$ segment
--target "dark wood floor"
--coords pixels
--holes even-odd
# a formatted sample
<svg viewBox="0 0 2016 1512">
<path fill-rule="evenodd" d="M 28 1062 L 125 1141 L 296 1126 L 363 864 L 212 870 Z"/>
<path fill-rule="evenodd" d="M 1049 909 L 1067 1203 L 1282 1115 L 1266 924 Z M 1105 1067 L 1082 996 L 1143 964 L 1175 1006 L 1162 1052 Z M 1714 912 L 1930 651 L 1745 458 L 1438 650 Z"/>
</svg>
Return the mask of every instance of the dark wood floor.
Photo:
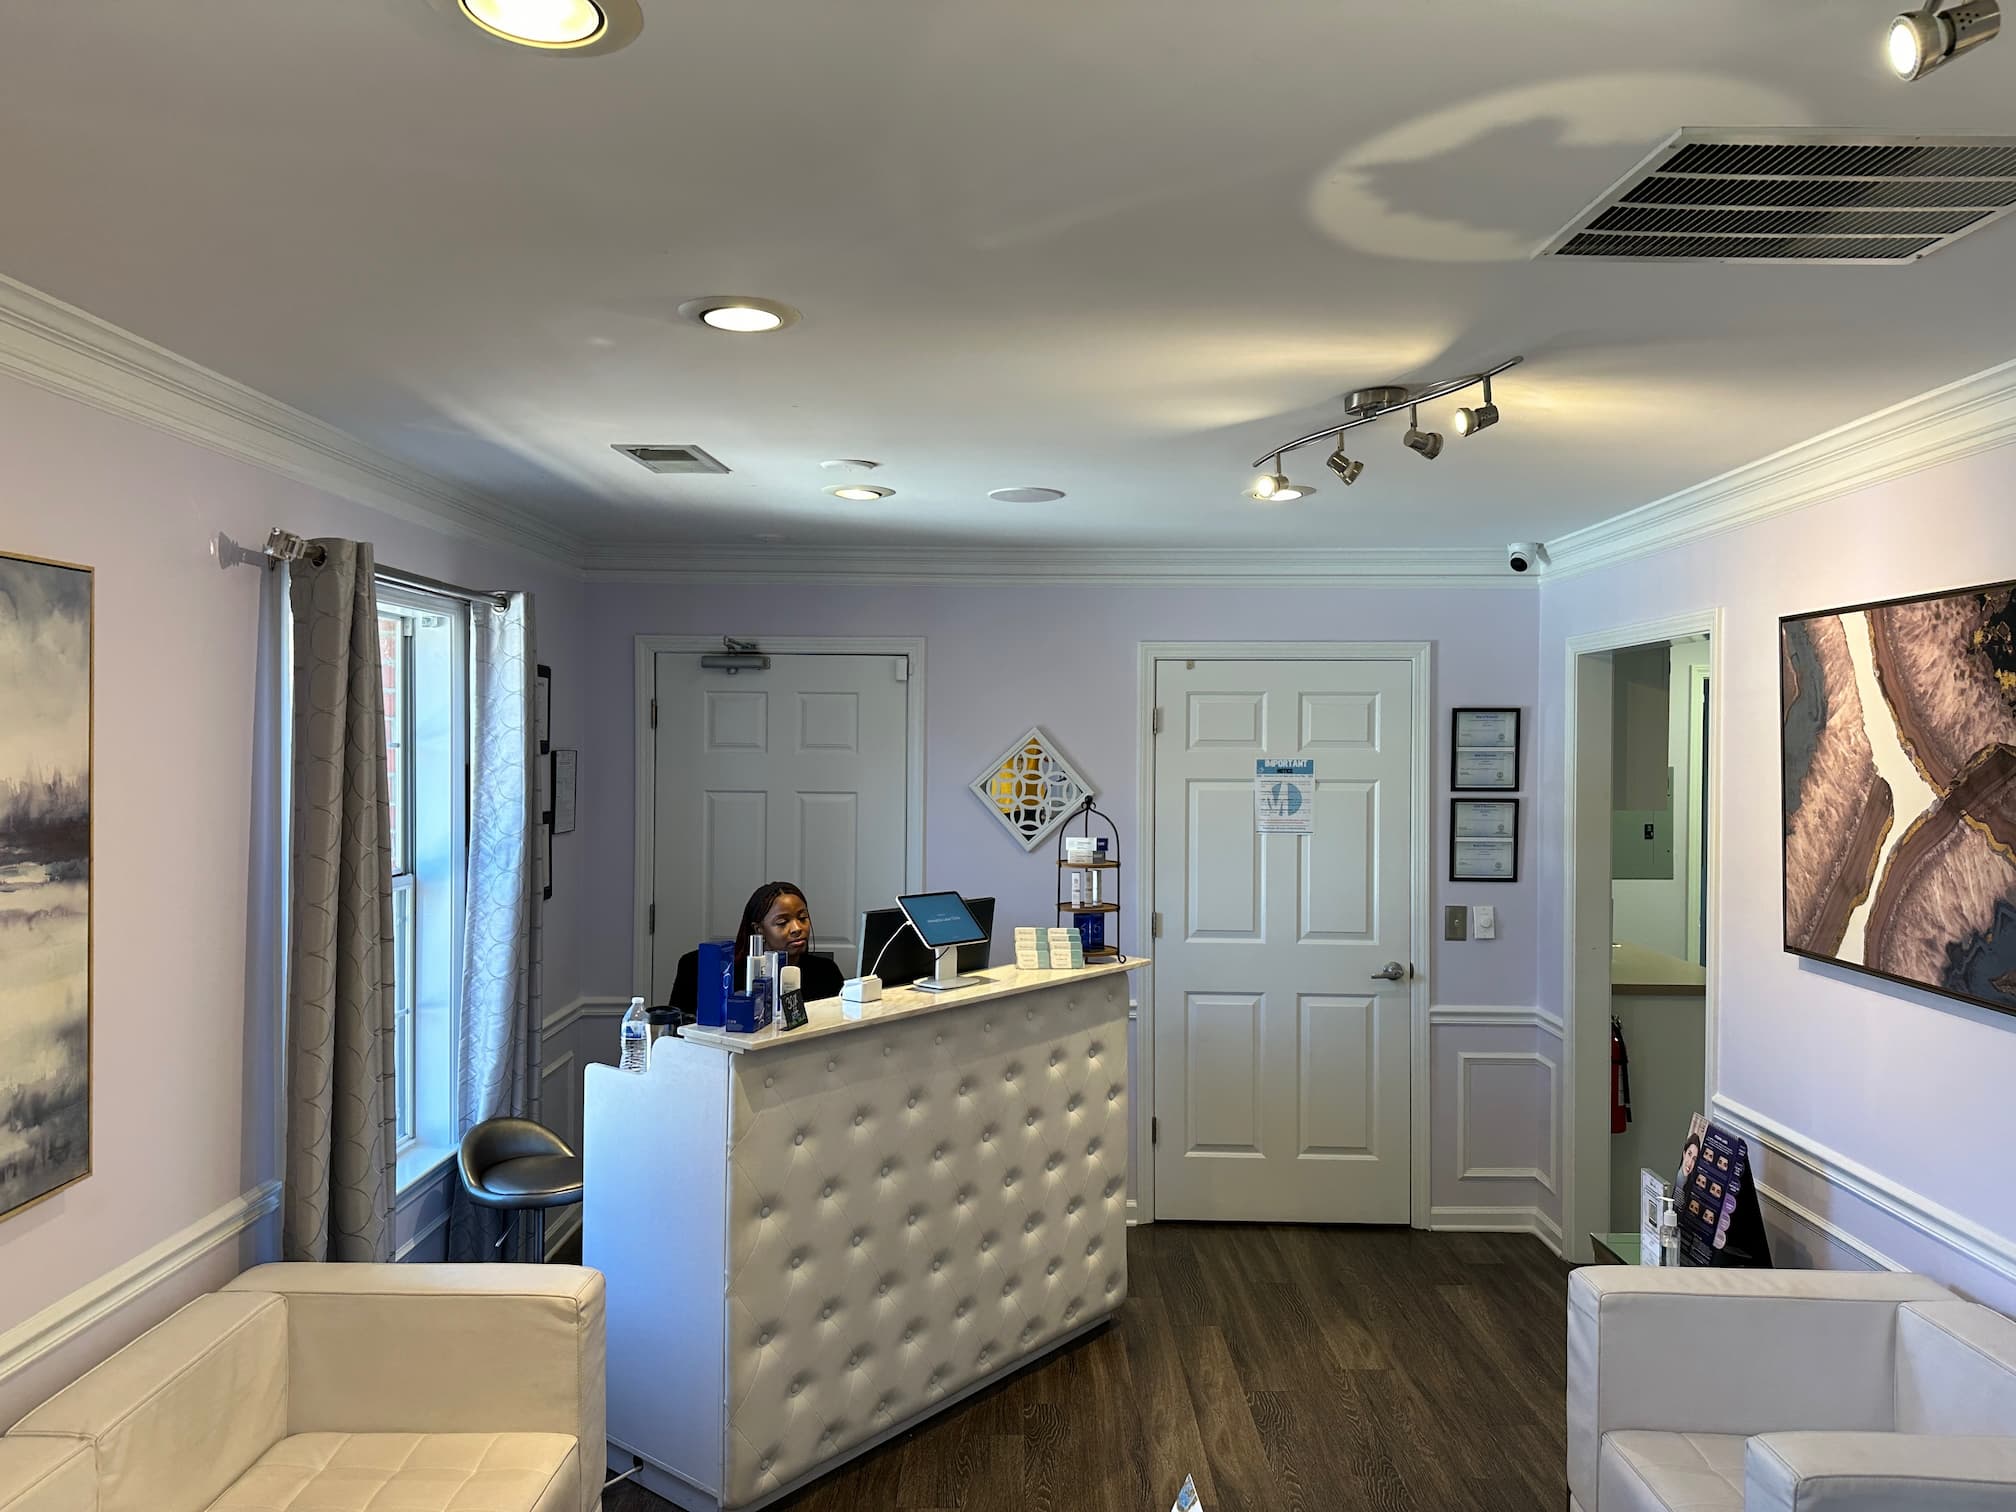
<svg viewBox="0 0 2016 1512">
<path fill-rule="evenodd" d="M 843 1468 L 780 1505 L 795 1512 L 896 1508 L 917 1512 L 1167 1512 L 1186 1474 L 1194 1476 L 1207 1512 L 1345 1512 L 1349 1509 L 1499 1512 L 1558 1512 L 1564 1501 L 1565 1265 L 1531 1237 L 1355 1229 L 1159 1224 L 1129 1231 L 1130 1296 L 1116 1322 Z M 604 1512 L 663 1512 L 665 1502 L 627 1485 L 609 1494 Z"/>
</svg>

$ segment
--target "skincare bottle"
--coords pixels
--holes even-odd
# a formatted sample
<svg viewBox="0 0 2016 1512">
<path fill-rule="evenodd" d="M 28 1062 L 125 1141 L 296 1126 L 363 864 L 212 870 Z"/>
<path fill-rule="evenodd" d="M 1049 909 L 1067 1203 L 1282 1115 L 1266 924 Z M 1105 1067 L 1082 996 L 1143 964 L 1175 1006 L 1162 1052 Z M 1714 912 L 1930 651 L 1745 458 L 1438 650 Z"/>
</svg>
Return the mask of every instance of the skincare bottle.
<svg viewBox="0 0 2016 1512">
<path fill-rule="evenodd" d="M 759 934 L 751 934 L 748 939 L 748 949 L 745 959 L 744 978 L 742 989 L 744 993 L 753 993 L 758 970 L 757 962 L 764 952 L 763 937 Z"/>
<path fill-rule="evenodd" d="M 1670 1196 L 1663 1199 L 1659 1228 L 1660 1244 L 1660 1266 L 1676 1267 L 1680 1264 L 1679 1255 L 1677 1213 L 1673 1200 Z"/>
<path fill-rule="evenodd" d="M 1085 873 L 1087 880 L 1085 901 L 1090 904 L 1096 905 L 1101 902 L 1101 873 L 1095 869 Z"/>
<path fill-rule="evenodd" d="M 1084 901 L 1084 881 L 1085 873 L 1074 870 L 1071 874 L 1070 884 L 1071 892 L 1071 902 L 1074 907 L 1081 906 Z"/>
</svg>

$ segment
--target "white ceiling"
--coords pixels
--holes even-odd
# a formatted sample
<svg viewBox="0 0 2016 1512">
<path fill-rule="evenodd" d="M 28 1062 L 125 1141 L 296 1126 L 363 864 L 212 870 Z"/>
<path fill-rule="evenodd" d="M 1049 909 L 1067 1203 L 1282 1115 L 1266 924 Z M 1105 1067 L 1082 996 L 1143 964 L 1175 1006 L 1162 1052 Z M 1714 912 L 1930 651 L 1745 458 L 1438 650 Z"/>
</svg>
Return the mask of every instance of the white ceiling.
<svg viewBox="0 0 2016 1512">
<path fill-rule="evenodd" d="M 2016 134 L 2016 37 L 1907 87 L 1880 69 L 1877 43 L 1899 0 L 1397 0 L 1385 6 L 1329 0 L 645 0 L 646 30 L 629 50 L 589 60 L 504 47 L 420 0 L 54 0 L 6 7 L 0 55 L 0 271 L 310 412 L 394 455 L 596 540 L 1127 544 L 1472 547 L 1559 536 L 2000 360 L 2016 349 L 2016 227 L 2004 222 L 1915 267 L 1663 266 L 1529 260 L 1527 254 L 1676 128 L 1801 126 Z M 1528 362 L 1498 385 L 1504 423 L 1427 463 L 1401 450 L 1397 420 L 1358 432 L 1369 467 L 1347 493 L 1308 448 L 1289 470 L 1321 490 L 1302 504 L 1263 506 L 1240 497 L 1253 455 L 1338 415 L 1337 395 L 1368 383 L 1444 377 L 1520 352 Z M 757 293 L 800 307 L 802 323 L 768 338 L 721 336 L 677 319 L 681 300 L 717 292 Z M 735 469 L 726 477 L 654 477 L 608 449 L 616 442 L 698 443 Z M 878 457 L 896 497 L 874 506 L 828 499 L 822 457 Z M 1001 507 L 986 491 L 1026 483 L 1067 489 L 1063 504 Z"/>
</svg>

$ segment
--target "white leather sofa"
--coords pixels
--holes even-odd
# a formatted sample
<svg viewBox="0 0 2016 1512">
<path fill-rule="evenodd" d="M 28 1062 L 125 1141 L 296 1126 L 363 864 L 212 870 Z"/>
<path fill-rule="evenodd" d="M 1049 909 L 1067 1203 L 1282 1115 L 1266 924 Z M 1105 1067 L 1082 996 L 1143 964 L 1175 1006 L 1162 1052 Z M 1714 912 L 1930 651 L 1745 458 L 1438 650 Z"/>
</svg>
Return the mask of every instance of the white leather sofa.
<svg viewBox="0 0 2016 1512">
<path fill-rule="evenodd" d="M 1570 1277 L 1568 1326 L 1568 1474 L 1571 1509 L 1599 1512 L 2016 1512 L 2016 1322 L 1959 1298 L 1925 1277 L 1886 1273 L 1586 1267 Z"/>
<path fill-rule="evenodd" d="M 0 1442 L 0 1512 L 595 1512 L 605 1470 L 603 1280 L 597 1271 L 565 1266 L 274 1265 L 250 1270 L 224 1290 L 196 1300 L 24 1417 Z"/>
</svg>

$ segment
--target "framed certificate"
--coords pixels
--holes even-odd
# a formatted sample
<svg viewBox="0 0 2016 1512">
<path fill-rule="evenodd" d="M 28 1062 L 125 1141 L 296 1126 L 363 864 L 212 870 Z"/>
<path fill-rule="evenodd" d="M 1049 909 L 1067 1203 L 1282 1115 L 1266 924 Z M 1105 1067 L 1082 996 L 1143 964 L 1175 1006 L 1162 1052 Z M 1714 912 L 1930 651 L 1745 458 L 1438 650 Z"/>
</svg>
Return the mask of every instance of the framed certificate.
<svg viewBox="0 0 2016 1512">
<path fill-rule="evenodd" d="M 1516 882 L 1518 878 L 1519 799 L 1451 799 L 1450 881 Z"/>
<path fill-rule="evenodd" d="M 1515 791 L 1519 786 L 1520 709 L 1514 708 L 1458 708 L 1453 710 L 1451 782 L 1452 791 Z"/>
</svg>

